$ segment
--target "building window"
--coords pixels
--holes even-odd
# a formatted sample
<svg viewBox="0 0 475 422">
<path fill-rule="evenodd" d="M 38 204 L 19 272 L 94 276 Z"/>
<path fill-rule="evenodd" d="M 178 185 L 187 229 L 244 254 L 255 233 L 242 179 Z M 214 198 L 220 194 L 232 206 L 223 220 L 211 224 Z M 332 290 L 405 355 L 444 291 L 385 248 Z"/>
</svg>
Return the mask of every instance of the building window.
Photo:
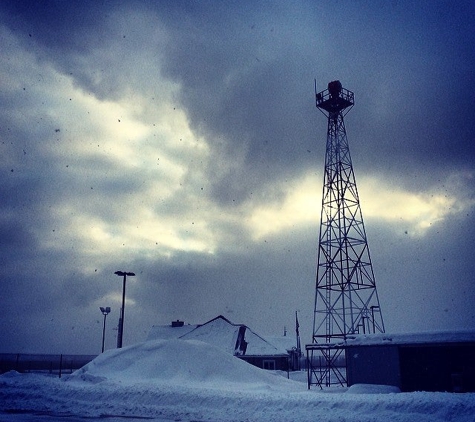
<svg viewBox="0 0 475 422">
<path fill-rule="evenodd" d="M 263 369 L 270 370 L 275 370 L 275 360 L 263 360 Z"/>
</svg>

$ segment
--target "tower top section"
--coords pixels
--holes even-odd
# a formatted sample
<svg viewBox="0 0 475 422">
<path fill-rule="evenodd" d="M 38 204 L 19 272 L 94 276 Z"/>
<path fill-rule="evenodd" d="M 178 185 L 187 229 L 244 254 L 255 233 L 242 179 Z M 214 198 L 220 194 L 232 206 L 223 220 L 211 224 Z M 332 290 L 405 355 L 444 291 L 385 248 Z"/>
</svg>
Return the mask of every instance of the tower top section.
<svg viewBox="0 0 475 422">
<path fill-rule="evenodd" d="M 333 81 L 328 83 L 328 89 L 325 90 L 319 93 L 315 92 L 316 98 L 316 105 L 320 110 L 324 110 L 330 114 L 334 113 L 338 113 L 349 107 L 351 108 L 354 104 L 354 93 L 342 87 L 341 81 Z"/>
</svg>

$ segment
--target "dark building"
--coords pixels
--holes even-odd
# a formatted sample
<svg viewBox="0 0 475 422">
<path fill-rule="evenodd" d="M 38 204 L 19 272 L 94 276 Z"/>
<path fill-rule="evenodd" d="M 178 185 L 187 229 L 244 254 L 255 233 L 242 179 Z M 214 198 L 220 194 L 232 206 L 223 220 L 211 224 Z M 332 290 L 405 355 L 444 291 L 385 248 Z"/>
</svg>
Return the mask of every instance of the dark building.
<svg viewBox="0 0 475 422">
<path fill-rule="evenodd" d="M 465 331 L 466 332 L 409 334 L 403 335 L 391 335 L 385 334 L 366 336 L 357 336 L 353 339 L 348 340 L 344 346 L 346 358 L 347 381 L 349 386 L 356 384 L 377 384 L 398 386 L 402 392 L 421 391 L 475 392 L 475 332 Z"/>
</svg>

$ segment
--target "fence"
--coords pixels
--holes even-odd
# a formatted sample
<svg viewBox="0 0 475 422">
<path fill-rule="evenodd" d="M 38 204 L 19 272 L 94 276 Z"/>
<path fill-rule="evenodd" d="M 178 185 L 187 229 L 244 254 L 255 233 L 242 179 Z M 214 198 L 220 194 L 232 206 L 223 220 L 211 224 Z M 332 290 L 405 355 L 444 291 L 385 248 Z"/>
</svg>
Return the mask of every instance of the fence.
<svg viewBox="0 0 475 422">
<path fill-rule="evenodd" d="M 60 378 L 63 373 L 71 373 L 75 370 L 80 368 L 94 359 L 97 355 L 65 355 L 61 354 L 57 355 L 33 354 L 0 354 L 0 373 L 4 373 L 13 370 L 21 373 L 32 372 L 42 372 L 44 373 L 57 374 Z"/>
</svg>

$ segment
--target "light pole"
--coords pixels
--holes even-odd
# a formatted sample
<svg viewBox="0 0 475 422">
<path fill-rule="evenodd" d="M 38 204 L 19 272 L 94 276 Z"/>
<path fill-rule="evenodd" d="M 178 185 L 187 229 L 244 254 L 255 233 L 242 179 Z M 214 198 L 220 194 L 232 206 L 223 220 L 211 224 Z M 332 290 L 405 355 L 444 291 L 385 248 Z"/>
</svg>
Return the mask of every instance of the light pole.
<svg viewBox="0 0 475 422">
<path fill-rule="evenodd" d="M 106 316 L 110 313 L 111 309 L 110 307 L 100 307 L 100 310 L 103 316 L 104 316 L 103 323 L 102 343 L 102 353 L 104 352 L 105 338 Z"/>
<path fill-rule="evenodd" d="M 119 326 L 117 344 L 117 348 L 122 348 L 123 335 L 124 319 L 125 301 L 126 281 L 126 277 L 129 276 L 135 276 L 135 273 L 131 272 L 115 271 L 117 272 L 113 273 L 119 276 L 123 276 L 123 284 L 122 301 L 121 316 L 120 314 Z"/>
</svg>

